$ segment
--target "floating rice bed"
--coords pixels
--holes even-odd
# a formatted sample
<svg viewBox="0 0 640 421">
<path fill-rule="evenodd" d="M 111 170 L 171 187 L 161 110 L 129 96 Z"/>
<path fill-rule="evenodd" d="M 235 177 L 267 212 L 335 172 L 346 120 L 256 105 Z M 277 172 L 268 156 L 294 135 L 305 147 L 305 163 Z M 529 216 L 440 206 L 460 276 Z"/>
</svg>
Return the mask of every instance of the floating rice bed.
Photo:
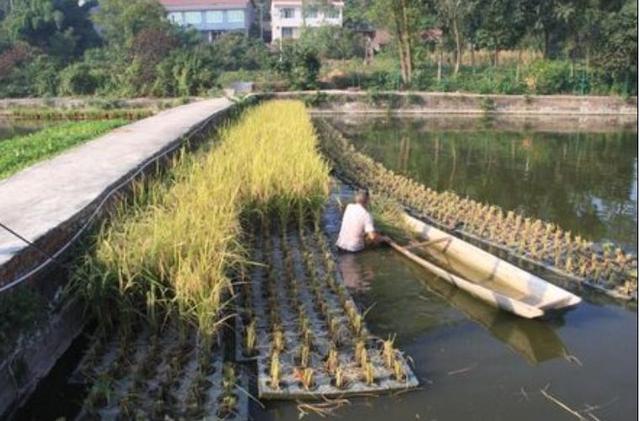
<svg viewBox="0 0 640 421">
<path fill-rule="evenodd" d="M 77 382 L 92 384 L 77 419 L 197 419 L 210 418 L 230 420 L 248 419 L 248 381 L 243 369 L 231 362 L 224 360 L 224 351 L 218 340 L 212 349 L 206 350 L 199 345 L 195 331 L 191 328 L 170 327 L 160 334 L 153 334 L 146 328 L 127 333 L 120 332 L 94 338 L 71 379 Z"/>
<path fill-rule="evenodd" d="M 316 120 L 316 126 L 321 132 L 321 148 L 341 177 L 353 184 L 368 187 L 376 192 L 397 201 L 409 209 L 411 213 L 447 231 L 460 222 L 464 225 L 456 231 L 461 235 L 476 241 L 484 246 L 499 249 L 515 259 L 532 264 L 599 290 L 613 297 L 628 300 L 637 298 L 637 256 L 627 254 L 622 250 L 609 245 L 599 246 L 560 228 L 555 224 L 517 214 L 513 211 L 504 212 L 501 208 L 463 198 L 452 192 L 436 192 L 421 184 L 387 169 L 380 163 L 357 151 L 341 133 L 324 120 Z"/>
<path fill-rule="evenodd" d="M 278 224 L 267 222 L 258 225 L 251 239 L 254 260 L 257 264 L 242 283 L 239 314 L 242 336 L 237 358 L 253 358 L 257 360 L 259 397 L 267 399 L 317 399 L 321 397 L 344 396 L 412 388 L 418 386 L 418 381 L 401 352 L 395 348 L 393 339 L 382 340 L 370 334 L 365 325 L 363 315 L 354 302 L 339 275 L 332 250 L 318 224 L 314 230 L 302 224 Z"/>
</svg>

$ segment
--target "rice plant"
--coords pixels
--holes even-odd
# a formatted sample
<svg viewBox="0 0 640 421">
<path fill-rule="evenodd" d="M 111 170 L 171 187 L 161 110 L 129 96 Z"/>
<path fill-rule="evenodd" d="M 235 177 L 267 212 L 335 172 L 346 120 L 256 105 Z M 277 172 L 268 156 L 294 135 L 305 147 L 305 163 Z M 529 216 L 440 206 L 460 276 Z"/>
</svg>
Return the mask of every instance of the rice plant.
<svg viewBox="0 0 640 421">
<path fill-rule="evenodd" d="M 242 215 L 258 212 L 266 214 L 277 212 L 284 215 L 297 209 L 311 210 L 322 205 L 327 197 L 329 167 L 317 151 L 317 139 L 309 116 L 303 104 L 296 101 L 272 101 L 247 110 L 237 123 L 224 128 L 218 133 L 218 145 L 190 156 L 182 155 L 173 166 L 168 177 L 148 182 L 140 187 L 145 200 L 133 207 L 120 207 L 111 223 L 102 227 L 97 237 L 96 248 L 77 269 L 74 283 L 76 290 L 96 312 L 105 314 L 99 319 L 108 321 L 115 317 L 129 324 L 135 316 L 139 303 L 147 303 L 147 315 L 155 324 L 160 320 L 158 311 L 174 314 L 197 327 L 204 345 L 210 344 L 221 322 L 221 313 L 233 291 L 231 272 L 247 263 L 242 240 Z"/>
<path fill-rule="evenodd" d="M 301 370 L 301 382 L 305 390 L 309 390 L 313 388 L 315 385 L 314 372 L 313 368 L 308 367 Z"/>
<path fill-rule="evenodd" d="M 456 229 L 482 241 L 488 247 L 497 247 L 514 257 L 551 269 L 570 278 L 593 285 L 616 297 L 630 299 L 637 294 L 637 256 L 629 257 L 614 253 L 613 248 L 600 252 L 593 244 L 553 224 L 530 218 L 486 204 L 482 204 L 448 191 L 436 192 L 415 181 L 389 170 L 368 156 L 359 152 L 339 132 L 324 121 L 318 121 L 318 126 L 323 132 L 322 150 L 330 159 L 343 178 L 357 185 L 367 186 L 376 192 L 376 197 L 390 198 L 394 202 L 410 208 L 422 218 L 445 229 Z M 599 255 L 598 261 L 586 266 L 580 263 L 595 253 Z"/>
</svg>

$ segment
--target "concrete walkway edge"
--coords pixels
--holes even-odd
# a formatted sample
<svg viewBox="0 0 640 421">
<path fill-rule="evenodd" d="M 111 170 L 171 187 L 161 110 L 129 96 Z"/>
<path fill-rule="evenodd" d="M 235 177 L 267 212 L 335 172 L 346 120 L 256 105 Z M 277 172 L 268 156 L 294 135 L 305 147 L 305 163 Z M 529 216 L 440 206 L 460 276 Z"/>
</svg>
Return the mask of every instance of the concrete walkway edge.
<svg viewBox="0 0 640 421">
<path fill-rule="evenodd" d="M 40 247 L 49 254 L 53 254 L 64 240 L 72 237 L 82 219 L 87 217 L 87 210 L 99 203 L 112 188 L 125 180 L 151 158 L 179 143 L 183 137 L 205 123 L 210 119 L 227 111 L 234 104 L 225 98 L 195 102 L 164 111 L 153 116 L 116 129 L 102 136 L 28 168 L 0 182 L 0 221 Z M 44 261 L 46 257 L 6 231 L 0 229 L 0 288 Z"/>
</svg>

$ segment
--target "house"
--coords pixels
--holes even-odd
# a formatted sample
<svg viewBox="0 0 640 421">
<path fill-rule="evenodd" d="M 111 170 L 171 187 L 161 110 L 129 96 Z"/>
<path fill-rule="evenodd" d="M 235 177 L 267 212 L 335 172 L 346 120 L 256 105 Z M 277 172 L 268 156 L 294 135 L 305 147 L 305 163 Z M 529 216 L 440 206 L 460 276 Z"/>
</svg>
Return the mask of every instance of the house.
<svg viewBox="0 0 640 421">
<path fill-rule="evenodd" d="M 190 26 L 198 30 L 206 40 L 211 41 L 221 33 L 233 31 L 248 34 L 255 15 L 255 11 L 251 0 L 160 0 L 160 2 L 167 11 L 169 20 L 176 24 L 184 26 Z"/>
<path fill-rule="evenodd" d="M 313 0 L 272 0 L 271 7 L 271 18 L 272 38 L 273 42 L 280 39 L 299 38 L 303 28 L 308 27 L 335 26 L 342 26 L 343 20 L 343 14 L 344 2 L 335 0 L 313 2 Z"/>
</svg>

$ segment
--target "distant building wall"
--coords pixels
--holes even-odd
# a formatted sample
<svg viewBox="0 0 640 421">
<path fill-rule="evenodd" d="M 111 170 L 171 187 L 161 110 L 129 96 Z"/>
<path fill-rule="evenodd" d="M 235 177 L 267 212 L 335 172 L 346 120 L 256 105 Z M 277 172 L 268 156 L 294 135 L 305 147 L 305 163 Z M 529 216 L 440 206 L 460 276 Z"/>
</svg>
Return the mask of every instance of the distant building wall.
<svg viewBox="0 0 640 421">
<path fill-rule="evenodd" d="M 168 19 L 178 25 L 192 27 L 202 33 L 203 37 L 211 42 L 218 34 L 231 31 L 242 32 L 248 35 L 252 23 L 255 18 L 255 11 L 251 2 L 247 0 L 159 0 L 167 11 Z"/>
<path fill-rule="evenodd" d="M 305 27 L 342 26 L 343 20 L 343 13 L 344 3 L 340 1 L 333 1 L 328 5 L 318 3 L 317 7 L 310 1 L 306 1 L 303 8 L 303 2 L 300 0 L 273 0 L 271 6 L 271 16 L 272 38 L 273 41 L 290 38 L 299 38 L 302 31 Z"/>
</svg>

